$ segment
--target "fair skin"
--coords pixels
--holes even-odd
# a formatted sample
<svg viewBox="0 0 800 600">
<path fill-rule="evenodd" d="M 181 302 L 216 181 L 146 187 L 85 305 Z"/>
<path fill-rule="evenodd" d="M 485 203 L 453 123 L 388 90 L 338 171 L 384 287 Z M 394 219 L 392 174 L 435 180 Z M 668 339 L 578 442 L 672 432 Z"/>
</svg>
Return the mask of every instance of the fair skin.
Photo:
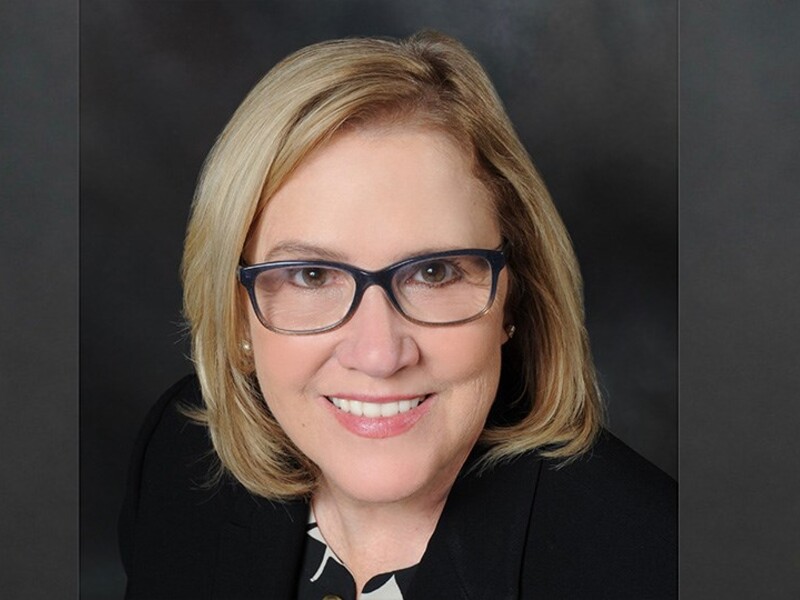
<svg viewBox="0 0 800 600">
<path fill-rule="evenodd" d="M 358 591 L 375 574 L 414 565 L 421 559 L 455 478 L 481 432 L 496 393 L 500 371 L 501 346 L 507 339 L 502 316 L 508 282 L 505 270 L 500 275 L 497 298 L 488 313 L 473 322 L 449 327 L 428 327 L 409 322 L 394 309 L 379 286 L 368 287 L 353 318 L 339 329 L 319 334 L 294 336 L 268 331 L 248 308 L 250 333 L 258 380 L 270 410 L 291 439 L 321 470 L 321 478 L 312 500 L 319 526 L 328 543 L 355 577 Z M 445 134 L 421 126 L 395 125 L 345 131 L 308 157 L 270 200 L 255 228 L 246 252 L 250 263 L 294 259 L 332 259 L 374 271 L 420 252 L 470 248 L 498 248 L 501 236 L 488 191 L 474 175 L 467 155 Z M 422 399 L 411 419 L 376 436 L 343 424 L 331 397 L 356 398 L 381 405 L 402 398 Z"/>
</svg>

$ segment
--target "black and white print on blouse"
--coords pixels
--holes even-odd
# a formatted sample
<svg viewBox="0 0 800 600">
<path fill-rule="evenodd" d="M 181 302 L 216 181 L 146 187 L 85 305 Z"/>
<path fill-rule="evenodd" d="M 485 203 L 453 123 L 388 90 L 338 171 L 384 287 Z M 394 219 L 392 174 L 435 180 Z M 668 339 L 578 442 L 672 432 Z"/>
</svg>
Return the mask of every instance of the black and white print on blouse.
<svg viewBox="0 0 800 600">
<path fill-rule="evenodd" d="M 303 563 L 298 589 L 298 600 L 320 600 L 327 595 L 337 596 L 343 600 L 402 600 L 416 569 L 416 565 L 407 568 L 378 575 L 370 579 L 366 584 L 360 594 L 356 595 L 356 585 L 353 577 L 348 570 L 325 541 L 316 522 L 312 509 L 310 512 Z"/>
</svg>

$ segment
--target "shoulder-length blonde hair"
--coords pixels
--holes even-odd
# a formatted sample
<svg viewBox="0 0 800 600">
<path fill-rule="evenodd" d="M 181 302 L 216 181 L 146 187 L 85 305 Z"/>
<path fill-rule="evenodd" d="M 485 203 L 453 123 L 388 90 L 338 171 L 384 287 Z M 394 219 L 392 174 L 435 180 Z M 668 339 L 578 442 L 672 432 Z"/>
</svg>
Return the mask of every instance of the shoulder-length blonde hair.
<svg viewBox="0 0 800 600">
<path fill-rule="evenodd" d="M 531 450 L 566 460 L 588 449 L 600 426 L 602 410 L 584 322 L 581 278 L 569 237 L 544 185 L 517 136 L 486 73 L 461 43 L 436 32 L 423 32 L 404 40 L 348 39 L 319 43 L 298 51 L 275 66 L 247 96 L 217 140 L 204 165 L 194 199 L 182 267 L 185 315 L 191 327 L 193 358 L 201 385 L 205 407 L 194 415 L 206 424 L 222 466 L 253 493 L 276 500 L 306 495 L 314 491 L 318 470 L 290 441 L 270 413 L 258 390 L 252 358 L 241 346 L 247 335 L 246 306 L 237 281 L 237 267 L 252 227 L 266 204 L 307 155 L 344 127 L 368 125 L 378 120 L 429 125 L 451 134 L 474 158 L 474 171 L 492 193 L 508 257 L 510 291 L 506 306 L 507 321 L 516 327 L 516 336 L 503 347 L 502 389 L 481 439 L 488 446 L 485 465 Z"/>
</svg>

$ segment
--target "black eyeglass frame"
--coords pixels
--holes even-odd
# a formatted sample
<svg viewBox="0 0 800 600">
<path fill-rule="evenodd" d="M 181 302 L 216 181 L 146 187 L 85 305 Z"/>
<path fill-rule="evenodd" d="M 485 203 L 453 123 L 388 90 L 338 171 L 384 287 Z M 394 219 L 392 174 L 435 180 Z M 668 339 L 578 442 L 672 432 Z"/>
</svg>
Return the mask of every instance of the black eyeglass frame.
<svg viewBox="0 0 800 600">
<path fill-rule="evenodd" d="M 261 263 L 249 265 L 242 259 L 237 270 L 237 277 L 240 284 L 246 289 L 256 316 L 264 327 L 276 333 L 288 335 L 307 335 L 327 332 L 339 328 L 348 322 L 355 313 L 367 288 L 375 284 L 383 289 L 394 308 L 407 320 L 418 325 L 433 327 L 460 325 L 477 319 L 484 315 L 492 306 L 496 295 L 499 276 L 506 263 L 506 258 L 503 248 L 498 249 L 462 249 L 439 252 L 411 257 L 377 271 L 367 271 L 345 263 L 321 260 L 291 260 Z M 491 265 L 492 275 L 490 295 L 484 308 L 474 316 L 456 321 L 441 323 L 431 323 L 415 319 L 404 312 L 392 288 L 394 274 L 411 263 L 431 261 L 453 256 L 477 256 L 485 259 Z M 304 267 L 334 268 L 349 273 L 355 281 L 355 288 L 350 308 L 340 320 L 331 325 L 315 329 L 298 331 L 282 329 L 267 323 L 259 308 L 255 293 L 255 282 L 258 275 L 264 271 L 282 268 L 301 268 Z"/>
</svg>

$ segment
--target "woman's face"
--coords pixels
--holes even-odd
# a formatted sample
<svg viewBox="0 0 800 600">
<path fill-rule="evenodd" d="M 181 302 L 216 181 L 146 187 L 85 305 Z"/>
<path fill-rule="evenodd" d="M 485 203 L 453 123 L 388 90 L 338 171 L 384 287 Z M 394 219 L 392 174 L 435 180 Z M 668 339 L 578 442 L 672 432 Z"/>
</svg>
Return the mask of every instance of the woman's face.
<svg viewBox="0 0 800 600">
<path fill-rule="evenodd" d="M 352 500 L 363 502 L 396 502 L 445 494 L 481 432 L 498 386 L 502 344 L 508 339 L 503 328 L 503 308 L 507 290 L 507 272 L 500 273 L 496 300 L 485 316 L 461 325 L 432 327 L 410 323 L 395 310 L 379 286 L 368 287 L 353 318 L 336 330 L 310 335 L 276 334 L 261 325 L 248 303 L 250 333 L 258 381 L 269 408 L 291 439 L 322 471 L 321 485 Z M 429 129 L 389 127 L 344 132 L 307 158 L 269 202 L 248 245 L 247 258 L 251 263 L 291 259 L 332 259 L 368 270 L 378 270 L 403 259 L 425 252 L 470 248 L 495 249 L 502 243 L 489 192 L 473 175 L 468 157 L 446 135 Z M 372 418 L 345 413 L 334 405 L 333 398 L 383 405 L 420 400 L 419 406 L 393 416 Z M 409 404 L 396 404 L 403 411 Z"/>
</svg>

